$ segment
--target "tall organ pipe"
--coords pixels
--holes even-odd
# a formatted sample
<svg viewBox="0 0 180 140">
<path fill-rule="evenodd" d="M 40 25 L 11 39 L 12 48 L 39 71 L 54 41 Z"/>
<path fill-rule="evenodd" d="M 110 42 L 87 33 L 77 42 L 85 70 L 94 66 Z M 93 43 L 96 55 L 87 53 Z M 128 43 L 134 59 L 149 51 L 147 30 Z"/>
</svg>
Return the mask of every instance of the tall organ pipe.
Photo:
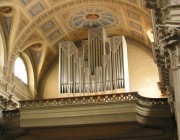
<svg viewBox="0 0 180 140">
<path fill-rule="evenodd" d="M 124 69 L 123 56 L 123 45 L 122 47 L 123 44 L 121 42 L 121 55 L 120 53 L 121 59 L 121 64 L 120 62 L 121 66 L 121 71 L 120 69 L 121 75 L 121 88 L 124 88 Z"/>
<path fill-rule="evenodd" d="M 126 46 L 122 41 L 124 37 L 117 36 L 112 38 L 112 40 L 106 38 L 104 30 L 97 30 L 97 34 L 95 31 L 90 31 L 88 45 L 86 40 L 82 42 L 83 48 L 82 58 L 77 58 L 78 55 L 76 51 L 75 45 L 71 42 L 60 43 L 61 46 L 59 52 L 59 63 L 60 61 L 59 72 L 60 75 L 59 80 L 59 93 L 79 93 L 82 95 L 81 93 L 95 92 L 101 92 L 118 89 L 126 87 L 124 83 L 125 74 L 125 70 L 128 71 L 124 67 L 125 62 L 124 57 L 128 56 L 123 54 L 128 52 L 123 50 Z M 86 62 L 86 64 L 82 66 L 82 61 Z M 73 54 L 70 49 L 74 50 Z M 75 58 L 77 60 L 75 63 Z"/>
<path fill-rule="evenodd" d="M 117 66 L 118 64 L 117 71 L 118 75 L 117 78 L 118 82 L 117 80 L 117 88 L 120 88 L 120 65 L 121 61 L 120 56 L 121 47 L 120 49 L 121 46 L 118 47 L 117 58 Z"/>
<path fill-rule="evenodd" d="M 60 76 L 58 78 L 59 87 L 58 88 L 59 93 L 61 93 L 61 56 L 62 58 L 61 52 L 61 48 L 59 48 L 59 70 Z"/>
<path fill-rule="evenodd" d="M 76 81 L 75 74 L 76 70 L 75 72 L 76 66 L 74 63 L 73 68 L 73 92 L 75 95 L 75 83 Z M 74 62 L 74 61 L 73 60 L 73 62 Z"/>
</svg>

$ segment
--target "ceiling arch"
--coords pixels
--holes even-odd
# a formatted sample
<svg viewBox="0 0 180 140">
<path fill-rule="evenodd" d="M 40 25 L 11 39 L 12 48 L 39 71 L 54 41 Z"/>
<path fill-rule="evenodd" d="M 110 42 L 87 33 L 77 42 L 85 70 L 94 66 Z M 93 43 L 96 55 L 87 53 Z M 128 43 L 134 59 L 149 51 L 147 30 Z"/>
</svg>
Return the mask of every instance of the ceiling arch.
<svg viewBox="0 0 180 140">
<path fill-rule="evenodd" d="M 78 9 L 82 10 L 84 6 L 84 4 L 89 5 L 84 8 L 84 9 L 88 10 L 89 7 L 93 7 L 96 5 L 97 7 L 101 4 L 101 7 L 104 7 L 110 9 L 108 10 L 113 9 L 117 15 L 113 14 L 111 16 L 122 17 L 123 20 L 125 25 L 123 26 L 120 24 L 118 24 L 119 28 L 121 27 L 122 32 L 118 31 L 121 35 L 124 27 L 128 30 L 123 33 L 124 34 L 126 34 L 131 37 L 135 37 L 140 39 L 144 42 L 146 38 L 145 34 L 147 34 L 142 30 L 145 30 L 144 27 L 145 26 L 143 20 L 145 21 L 147 18 L 150 23 L 150 14 L 144 9 L 129 3 L 130 2 L 123 1 L 119 2 L 115 1 L 109 1 L 104 4 L 100 3 L 101 2 L 90 2 L 84 1 L 80 4 L 77 4 L 75 0 L 74 3 L 73 1 L 61 3 L 55 6 L 47 8 L 44 3 L 43 1 L 37 1 L 37 3 L 33 3 L 34 7 L 29 8 L 28 11 L 29 17 L 30 15 L 33 20 L 28 25 L 18 38 L 16 42 L 19 44 L 22 44 L 18 42 L 21 42 L 26 39 L 31 32 L 29 31 L 38 29 L 40 35 L 50 44 L 54 43 L 54 41 L 59 40 L 56 38 L 63 38 L 63 37 L 70 40 L 76 40 L 77 36 L 77 34 L 83 34 L 80 32 L 83 32 L 82 28 L 77 28 L 76 30 L 72 30 L 71 25 L 69 25 L 69 24 L 71 20 L 70 14 L 75 14 L 74 9 Z M 116 31 L 114 25 L 111 30 L 111 34 L 117 32 L 116 34 L 118 34 L 118 32 L 116 28 Z M 135 10 L 139 13 L 135 13 L 131 10 Z M 73 4 L 70 5 L 70 3 L 73 3 Z M 132 32 L 129 31 L 130 30 L 132 30 Z M 120 12 L 123 11 L 123 13 Z"/>
<path fill-rule="evenodd" d="M 0 76 L 4 75 L 3 74 L 4 69 L 7 59 L 7 53 L 5 39 L 3 31 L 1 25 L 0 26 L 0 45 L 1 43 L 0 48 Z"/>
<path fill-rule="evenodd" d="M 60 41 L 64 41 L 68 40 L 73 41 L 78 41 L 87 38 L 87 29 L 94 27 L 105 27 L 109 36 L 118 35 L 124 35 L 131 38 L 136 40 L 144 44 L 145 46 L 150 47 L 150 42 L 147 36 L 147 30 L 151 29 L 151 23 L 150 12 L 145 8 L 140 0 L 19 0 L 15 1 L 13 0 L 9 0 L 5 2 L 15 6 L 14 7 L 16 10 L 18 7 L 19 16 L 18 20 L 18 24 L 13 24 L 14 31 L 15 40 L 11 40 L 11 51 L 9 55 L 8 64 L 8 74 L 10 78 L 12 71 L 12 65 L 19 52 L 25 50 L 28 44 L 32 42 L 43 42 L 45 45 L 45 52 L 47 52 L 48 57 L 54 57 L 58 54 L 57 48 Z M 0 5 L 5 1 L 6 0 L 1 0 Z M 42 60 L 41 63 L 45 63 Z M 47 57 L 45 54 L 44 57 Z"/>
</svg>

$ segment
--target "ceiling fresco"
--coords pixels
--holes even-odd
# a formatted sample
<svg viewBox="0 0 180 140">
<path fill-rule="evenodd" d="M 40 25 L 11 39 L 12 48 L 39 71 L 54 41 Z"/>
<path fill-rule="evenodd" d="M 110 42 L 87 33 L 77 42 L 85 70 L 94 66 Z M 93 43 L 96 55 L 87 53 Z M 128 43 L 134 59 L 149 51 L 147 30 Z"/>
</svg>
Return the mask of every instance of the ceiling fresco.
<svg viewBox="0 0 180 140">
<path fill-rule="evenodd" d="M 31 51 L 32 56 L 35 61 L 35 67 L 41 66 L 39 74 L 42 76 L 46 69 L 49 69 L 50 64 L 46 63 L 53 63 L 49 61 L 57 58 L 58 52 L 58 45 L 60 41 L 64 41 L 68 40 L 73 41 L 79 41 L 87 38 L 87 32 L 89 28 L 100 27 L 105 27 L 108 34 L 108 36 L 119 35 L 124 35 L 131 38 L 136 40 L 142 43 L 147 47 L 151 47 L 150 42 L 147 36 L 147 31 L 151 29 L 151 20 L 150 13 L 144 6 L 141 0 L 0 0 L 0 15 L 1 23 L 4 27 L 6 33 L 6 37 L 11 39 L 7 39 L 9 46 L 8 53 L 9 53 L 7 74 L 12 75 L 13 64 L 19 53 L 25 51 Z M 41 51 L 33 50 L 32 52 L 33 45 L 38 43 L 43 46 Z M 40 54 L 42 51 L 46 52 L 45 55 Z M 47 62 L 47 58 L 49 59 Z"/>
<path fill-rule="evenodd" d="M 72 14 L 73 15 L 70 19 L 70 26 L 75 28 L 80 29 L 84 28 L 86 29 L 90 28 L 103 27 L 116 26 L 118 24 L 118 20 L 116 16 L 112 12 L 107 9 L 97 8 L 93 7 L 89 7 L 77 11 Z"/>
</svg>

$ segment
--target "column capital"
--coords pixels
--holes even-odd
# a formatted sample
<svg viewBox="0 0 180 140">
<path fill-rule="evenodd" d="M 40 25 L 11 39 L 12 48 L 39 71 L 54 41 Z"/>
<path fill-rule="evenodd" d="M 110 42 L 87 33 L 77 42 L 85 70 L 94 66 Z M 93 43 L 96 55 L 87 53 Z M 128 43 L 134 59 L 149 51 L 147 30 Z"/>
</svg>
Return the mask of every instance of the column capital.
<svg viewBox="0 0 180 140">
<path fill-rule="evenodd" d="M 167 49 L 174 50 L 176 45 L 180 42 L 180 29 L 176 27 L 171 27 L 160 25 L 161 26 L 157 26 L 157 35 L 159 39 L 158 44 L 159 47 L 162 48 Z"/>
<path fill-rule="evenodd" d="M 180 68 L 180 43 L 179 43 L 175 45 L 174 48 L 169 51 L 171 60 L 171 68 L 172 70 L 176 70 Z"/>
<path fill-rule="evenodd" d="M 146 6 L 145 4 L 146 8 L 153 9 L 157 9 L 157 1 L 155 0 L 145 0 L 146 2 Z"/>
<path fill-rule="evenodd" d="M 160 55 L 163 56 L 163 59 L 165 63 L 165 66 L 168 67 L 170 66 L 171 69 L 175 69 L 180 67 L 180 29 L 176 27 L 159 26 L 157 28 L 157 32 L 158 40 L 157 45 L 160 51 Z"/>
</svg>

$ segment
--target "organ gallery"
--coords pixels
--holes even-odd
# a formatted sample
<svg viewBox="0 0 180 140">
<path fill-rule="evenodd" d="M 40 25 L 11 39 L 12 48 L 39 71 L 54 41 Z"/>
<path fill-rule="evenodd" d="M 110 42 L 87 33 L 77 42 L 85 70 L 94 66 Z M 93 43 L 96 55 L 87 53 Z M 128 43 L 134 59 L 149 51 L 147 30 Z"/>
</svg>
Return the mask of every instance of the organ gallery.
<svg viewBox="0 0 180 140">
<path fill-rule="evenodd" d="M 0 140 L 180 140 L 180 0 L 0 0 Z"/>
</svg>

